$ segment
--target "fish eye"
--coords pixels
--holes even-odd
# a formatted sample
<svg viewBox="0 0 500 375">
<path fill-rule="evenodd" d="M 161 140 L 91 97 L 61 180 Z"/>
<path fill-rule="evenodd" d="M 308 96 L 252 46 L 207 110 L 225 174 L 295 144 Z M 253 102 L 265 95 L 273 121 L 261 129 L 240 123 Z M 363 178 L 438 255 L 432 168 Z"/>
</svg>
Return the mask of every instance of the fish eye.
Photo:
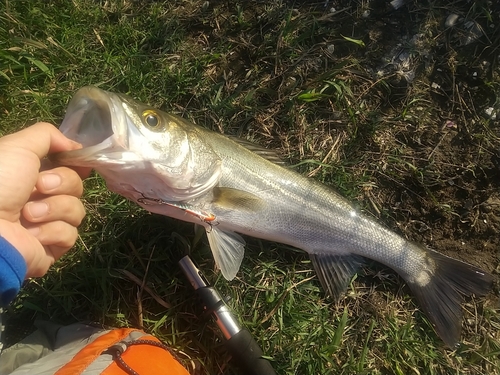
<svg viewBox="0 0 500 375">
<path fill-rule="evenodd" d="M 150 110 L 147 110 L 143 112 L 143 118 L 145 122 L 149 127 L 153 128 L 157 128 L 160 124 L 160 120 L 158 116 L 154 111 Z"/>
</svg>

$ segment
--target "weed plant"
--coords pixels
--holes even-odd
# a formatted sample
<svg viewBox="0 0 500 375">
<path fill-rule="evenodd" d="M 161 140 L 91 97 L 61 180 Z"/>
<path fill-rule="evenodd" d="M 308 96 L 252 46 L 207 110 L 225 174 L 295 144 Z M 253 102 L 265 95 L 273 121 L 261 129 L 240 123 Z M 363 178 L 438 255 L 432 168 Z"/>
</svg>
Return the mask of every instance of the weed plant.
<svg viewBox="0 0 500 375">
<path fill-rule="evenodd" d="M 34 319 L 49 319 L 62 323 L 81 321 L 119 327 L 140 327 L 164 340 L 179 354 L 193 374 L 227 374 L 235 372 L 216 325 L 205 314 L 176 262 L 189 253 L 272 360 L 277 374 L 500 374 L 500 311 L 498 305 L 498 250 L 500 246 L 500 98 L 500 10 L 494 1 L 439 1 L 407 2 L 396 11 L 387 1 L 262 1 L 2 0 L 0 7 L 0 136 L 42 120 L 60 124 L 69 100 L 78 88 L 89 84 L 125 94 L 219 132 L 239 136 L 279 152 L 292 167 L 335 188 L 364 211 L 402 235 L 492 272 L 497 280 L 491 294 L 480 300 L 469 300 L 464 306 L 462 344 L 455 350 L 446 349 L 396 273 L 374 263 L 357 276 L 340 302 L 325 297 L 306 254 L 279 244 L 249 238 L 245 258 L 235 280 L 227 283 L 217 270 L 205 239 L 196 239 L 192 226 L 147 212 L 107 190 L 101 178 L 94 174 L 85 181 L 84 203 L 88 213 L 75 248 L 54 265 L 46 277 L 29 280 L 8 312 L 7 337 L 11 344 L 31 330 Z"/>
</svg>

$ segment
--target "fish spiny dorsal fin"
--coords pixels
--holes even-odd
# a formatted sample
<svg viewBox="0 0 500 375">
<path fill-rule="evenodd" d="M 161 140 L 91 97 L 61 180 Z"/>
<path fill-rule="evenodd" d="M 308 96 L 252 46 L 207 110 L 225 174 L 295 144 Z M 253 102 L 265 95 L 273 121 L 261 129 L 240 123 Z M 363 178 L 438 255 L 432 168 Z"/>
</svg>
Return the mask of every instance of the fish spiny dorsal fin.
<svg viewBox="0 0 500 375">
<path fill-rule="evenodd" d="M 221 271 L 226 280 L 232 280 L 236 275 L 240 267 L 244 254 L 245 242 L 243 238 L 234 232 L 218 230 L 216 227 L 208 227 L 206 231 L 212 253 L 214 257 L 216 265 Z"/>
<path fill-rule="evenodd" d="M 323 287 L 337 301 L 347 288 L 353 276 L 364 262 L 364 258 L 363 257 L 351 254 L 342 254 L 342 255 L 327 253 L 310 253 L 310 258 L 320 281 Z"/>
<path fill-rule="evenodd" d="M 254 211 L 258 211 L 265 207 L 266 203 L 264 200 L 255 195 L 248 192 L 236 189 L 224 187 L 215 187 L 213 190 L 213 203 L 218 206 L 227 209 L 235 210 Z"/>
<path fill-rule="evenodd" d="M 246 140 L 233 136 L 225 136 L 227 137 L 236 143 L 244 147 L 250 151 L 275 164 L 282 166 L 287 166 L 288 164 L 280 158 L 276 151 L 267 149 L 257 144 L 250 141 Z"/>
</svg>

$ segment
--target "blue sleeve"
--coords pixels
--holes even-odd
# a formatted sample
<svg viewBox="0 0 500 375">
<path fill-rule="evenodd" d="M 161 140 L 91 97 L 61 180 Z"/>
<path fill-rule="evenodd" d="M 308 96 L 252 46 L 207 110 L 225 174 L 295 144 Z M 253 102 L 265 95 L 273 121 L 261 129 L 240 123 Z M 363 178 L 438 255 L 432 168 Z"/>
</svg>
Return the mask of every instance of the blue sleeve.
<svg viewBox="0 0 500 375">
<path fill-rule="evenodd" d="M 25 277 L 27 270 L 27 266 L 25 261 L 21 254 L 6 240 L 0 236 L 0 307 L 5 307 L 12 301 L 19 291 Z"/>
</svg>

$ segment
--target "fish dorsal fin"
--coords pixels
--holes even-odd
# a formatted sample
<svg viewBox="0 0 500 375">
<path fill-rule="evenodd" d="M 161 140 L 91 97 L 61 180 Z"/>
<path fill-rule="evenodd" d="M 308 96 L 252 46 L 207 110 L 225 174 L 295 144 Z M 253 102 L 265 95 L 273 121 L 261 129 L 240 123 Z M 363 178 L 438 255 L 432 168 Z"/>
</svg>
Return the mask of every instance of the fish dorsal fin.
<svg viewBox="0 0 500 375">
<path fill-rule="evenodd" d="M 257 211 L 263 208 L 267 204 L 264 200 L 253 194 L 248 192 L 232 188 L 222 187 L 215 187 L 213 190 L 213 203 L 218 206 L 226 209 L 230 209 L 234 210 L 237 209 L 247 211 Z"/>
<path fill-rule="evenodd" d="M 245 242 L 243 238 L 234 232 L 218 230 L 217 227 L 208 227 L 206 232 L 212 253 L 214 257 L 216 265 L 221 271 L 225 279 L 230 280 L 234 278 L 240 267 L 244 254 Z"/>
<path fill-rule="evenodd" d="M 351 254 L 346 254 L 342 255 L 327 253 L 310 253 L 310 258 L 320 281 L 323 287 L 333 298 L 338 299 L 346 290 L 353 276 L 364 262 L 363 257 Z"/>
<path fill-rule="evenodd" d="M 289 164 L 282 160 L 280 156 L 275 152 L 277 151 L 267 149 L 257 144 L 250 141 L 233 136 L 226 136 L 230 139 L 236 143 L 244 147 L 250 151 L 260 156 L 269 161 L 278 165 L 285 166 Z"/>
</svg>

